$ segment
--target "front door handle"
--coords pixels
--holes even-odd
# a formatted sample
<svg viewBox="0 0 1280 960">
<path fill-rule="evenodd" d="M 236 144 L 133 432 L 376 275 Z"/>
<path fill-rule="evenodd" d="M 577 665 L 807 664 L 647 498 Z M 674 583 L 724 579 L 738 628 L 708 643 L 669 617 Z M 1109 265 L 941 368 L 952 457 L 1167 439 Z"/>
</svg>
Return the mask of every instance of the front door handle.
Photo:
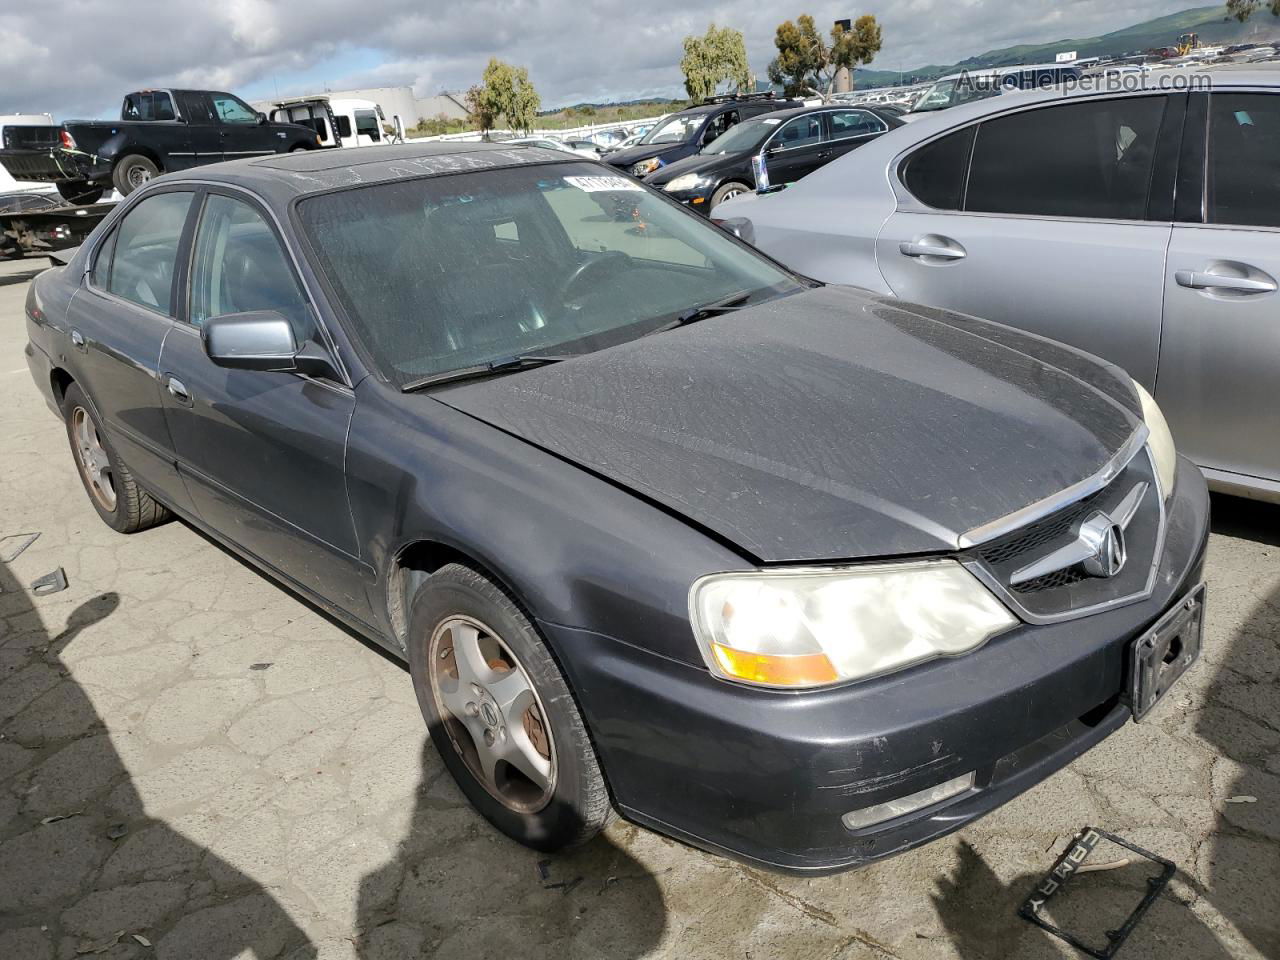
<svg viewBox="0 0 1280 960">
<path fill-rule="evenodd" d="M 960 244 L 949 238 L 935 235 L 929 235 L 910 242 L 901 242 L 899 248 L 901 254 L 908 257 L 943 260 L 958 260 L 966 257 L 966 252 Z"/>
<path fill-rule="evenodd" d="M 74 329 L 70 331 L 70 340 L 73 346 L 80 352 L 86 352 L 86 343 L 83 334 L 79 331 Z"/>
<path fill-rule="evenodd" d="M 1229 276 L 1207 271 L 1179 270 L 1175 272 L 1175 280 L 1178 285 L 1192 289 L 1203 290 L 1218 290 L 1246 294 L 1259 294 L 1277 291 L 1277 282 L 1265 274 L 1255 269 L 1250 271 L 1256 275 L 1252 277 Z"/>
<path fill-rule="evenodd" d="M 171 396 L 179 403 L 185 405 L 191 405 L 191 396 L 185 385 L 179 380 L 171 376 L 167 377 L 166 387 Z"/>
</svg>

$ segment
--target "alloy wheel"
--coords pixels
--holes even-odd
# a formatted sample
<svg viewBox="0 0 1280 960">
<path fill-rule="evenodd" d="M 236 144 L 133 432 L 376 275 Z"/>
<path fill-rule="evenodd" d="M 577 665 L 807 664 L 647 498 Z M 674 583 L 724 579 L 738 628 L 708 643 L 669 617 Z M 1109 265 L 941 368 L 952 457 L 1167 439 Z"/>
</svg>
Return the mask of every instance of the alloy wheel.
<svg viewBox="0 0 1280 960">
<path fill-rule="evenodd" d="M 72 432 L 74 437 L 77 463 L 94 498 L 106 512 L 114 512 L 117 504 L 117 497 L 109 458 L 93 421 L 84 407 L 76 407 L 72 414 Z"/>
<path fill-rule="evenodd" d="M 429 641 L 428 658 L 431 686 L 436 708 L 452 744 L 474 778 L 505 807 L 519 813 L 534 813 L 546 806 L 554 792 L 556 780 L 555 749 L 545 711 L 529 677 L 513 652 L 492 629 L 471 617 L 455 616 L 440 622 Z"/>
</svg>

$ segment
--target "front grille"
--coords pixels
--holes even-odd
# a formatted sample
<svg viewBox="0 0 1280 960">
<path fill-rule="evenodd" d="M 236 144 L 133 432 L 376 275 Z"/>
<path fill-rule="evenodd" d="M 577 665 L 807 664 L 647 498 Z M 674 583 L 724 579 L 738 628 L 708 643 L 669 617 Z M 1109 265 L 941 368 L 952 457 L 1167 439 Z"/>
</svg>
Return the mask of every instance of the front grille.
<svg viewBox="0 0 1280 960">
<path fill-rule="evenodd" d="M 1149 456 L 1144 450 L 1138 453 L 1106 487 L 1008 535 L 974 548 L 964 561 L 1005 598 L 1009 605 L 1033 619 L 1061 619 L 1103 605 L 1139 599 L 1149 592 L 1152 572 L 1163 540 L 1163 513 Z M 1092 577 L 1081 563 L 1055 570 L 1012 586 L 1011 579 L 1019 571 L 1077 539 L 1080 526 L 1097 512 L 1111 513 L 1140 482 L 1148 485 L 1124 534 L 1127 558 L 1119 572 L 1113 577 Z"/>
</svg>

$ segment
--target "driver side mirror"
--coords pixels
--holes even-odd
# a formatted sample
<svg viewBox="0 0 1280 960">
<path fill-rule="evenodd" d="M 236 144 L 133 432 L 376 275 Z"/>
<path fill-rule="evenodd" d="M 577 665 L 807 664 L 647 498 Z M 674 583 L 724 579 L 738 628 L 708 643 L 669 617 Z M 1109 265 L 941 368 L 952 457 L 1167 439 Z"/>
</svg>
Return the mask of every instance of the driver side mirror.
<svg viewBox="0 0 1280 960">
<path fill-rule="evenodd" d="M 223 368 L 277 372 L 292 372 L 336 378 L 336 374 L 323 350 L 310 342 L 299 349 L 290 323 L 284 316 L 274 311 L 253 311 L 207 319 L 202 328 L 202 339 L 205 351 L 212 363 Z"/>
</svg>

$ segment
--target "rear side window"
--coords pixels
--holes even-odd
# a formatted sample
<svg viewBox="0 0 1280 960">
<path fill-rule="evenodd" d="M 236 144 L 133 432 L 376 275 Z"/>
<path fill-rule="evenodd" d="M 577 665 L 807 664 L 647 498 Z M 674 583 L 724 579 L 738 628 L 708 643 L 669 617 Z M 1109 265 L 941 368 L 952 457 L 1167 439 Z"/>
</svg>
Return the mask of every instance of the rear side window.
<svg viewBox="0 0 1280 960">
<path fill-rule="evenodd" d="M 881 132 L 886 129 L 886 124 L 873 114 L 862 110 L 839 110 L 827 113 L 831 131 L 831 139 L 841 139 Z"/>
<path fill-rule="evenodd" d="M 823 141 L 821 117 L 817 115 L 809 115 L 795 118 L 784 124 L 770 142 L 772 148 L 793 149 L 815 145 Z"/>
<path fill-rule="evenodd" d="M 1057 105 L 988 120 L 979 126 L 973 151 L 964 210 L 987 213 L 1139 220 L 1146 216 L 1156 141 L 1168 98 L 1162 95 Z"/>
<path fill-rule="evenodd" d="M 130 94 L 126 97 L 122 116 L 123 120 L 146 121 L 154 121 L 175 120 L 175 114 L 172 100 L 168 92 L 159 91 L 155 92 L 143 92 Z"/>
<path fill-rule="evenodd" d="M 946 210 L 957 210 L 961 207 L 970 151 L 976 127 L 971 126 L 931 142 L 911 154 L 904 160 L 900 174 L 902 181 L 912 195 L 928 206 Z"/>
<path fill-rule="evenodd" d="M 1280 227 L 1280 96 L 1263 93 L 1213 94 L 1210 99 L 1210 142 L 1208 172 L 1208 222 L 1238 225 Z"/>
<path fill-rule="evenodd" d="M 169 315 L 177 252 L 193 193 L 183 191 L 165 193 L 147 197 L 127 213 L 100 250 L 94 268 L 94 279 L 99 286 L 117 296 L 164 315 Z"/>
</svg>

